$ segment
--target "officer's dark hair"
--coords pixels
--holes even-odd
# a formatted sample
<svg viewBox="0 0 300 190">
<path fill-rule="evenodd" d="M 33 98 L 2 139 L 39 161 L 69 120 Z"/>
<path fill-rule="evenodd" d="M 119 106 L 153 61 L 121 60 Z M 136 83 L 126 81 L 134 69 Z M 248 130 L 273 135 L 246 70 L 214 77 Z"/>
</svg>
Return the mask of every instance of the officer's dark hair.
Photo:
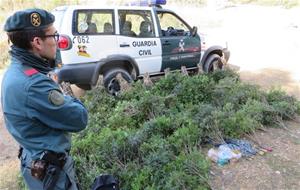
<svg viewBox="0 0 300 190">
<path fill-rule="evenodd" d="M 46 34 L 46 30 L 44 29 L 38 29 L 34 30 L 27 30 L 17 31 L 7 32 L 8 37 L 9 41 L 11 41 L 13 45 L 14 45 L 17 47 L 28 50 L 32 49 L 32 46 L 30 42 L 32 41 L 34 37 L 40 37 L 43 39 L 45 39 L 41 36 L 44 36 Z"/>
</svg>

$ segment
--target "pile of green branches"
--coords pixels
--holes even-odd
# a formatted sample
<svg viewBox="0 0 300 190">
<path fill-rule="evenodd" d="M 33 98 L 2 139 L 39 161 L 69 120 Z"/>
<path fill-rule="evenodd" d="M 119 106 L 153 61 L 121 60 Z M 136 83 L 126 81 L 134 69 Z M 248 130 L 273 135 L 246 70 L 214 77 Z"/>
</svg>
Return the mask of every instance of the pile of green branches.
<svg viewBox="0 0 300 190">
<path fill-rule="evenodd" d="M 293 97 L 289 96 L 283 91 L 274 89 L 268 92 L 261 91 L 259 87 L 241 82 L 238 74 L 230 70 L 226 70 L 208 74 L 189 76 L 184 76 L 179 73 L 173 73 L 163 77 L 151 87 L 145 87 L 141 81 L 134 83 L 133 88 L 117 97 L 109 96 L 101 86 L 89 92 L 85 97 L 84 102 L 89 111 L 89 125 L 87 129 L 74 136 L 72 154 L 75 160 L 78 177 L 83 189 L 89 189 L 94 178 L 100 174 L 110 173 L 117 177 L 120 182 L 121 189 L 143 190 L 209 189 L 208 176 L 209 164 L 202 149 L 203 145 L 208 142 L 221 142 L 225 138 L 238 138 L 264 126 L 280 126 L 282 120 L 294 118 L 300 110 L 299 102 Z"/>
</svg>

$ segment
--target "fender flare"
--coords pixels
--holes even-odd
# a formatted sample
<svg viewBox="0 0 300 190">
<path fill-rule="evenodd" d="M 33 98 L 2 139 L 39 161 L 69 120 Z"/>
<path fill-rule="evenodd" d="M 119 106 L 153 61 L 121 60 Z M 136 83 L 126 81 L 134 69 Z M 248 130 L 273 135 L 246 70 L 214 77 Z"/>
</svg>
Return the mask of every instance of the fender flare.
<svg viewBox="0 0 300 190">
<path fill-rule="evenodd" d="M 132 57 L 125 55 L 119 54 L 115 54 L 117 55 L 111 55 L 105 58 L 100 60 L 97 65 L 94 71 L 93 75 L 91 79 L 91 85 L 96 85 L 97 81 L 98 81 L 99 75 L 102 75 L 110 69 L 110 68 L 119 67 L 123 68 L 127 70 L 131 73 L 133 72 L 131 71 L 135 71 L 135 75 L 133 77 L 134 81 L 140 74 L 140 72 L 138 66 L 136 62 Z"/>
<path fill-rule="evenodd" d="M 206 61 L 210 54 L 214 53 L 219 55 L 221 58 L 223 55 L 223 48 L 222 46 L 214 45 L 216 46 L 212 46 L 206 50 L 205 51 L 204 56 L 203 54 L 201 61 L 202 67 L 204 70 L 204 65 Z"/>
</svg>

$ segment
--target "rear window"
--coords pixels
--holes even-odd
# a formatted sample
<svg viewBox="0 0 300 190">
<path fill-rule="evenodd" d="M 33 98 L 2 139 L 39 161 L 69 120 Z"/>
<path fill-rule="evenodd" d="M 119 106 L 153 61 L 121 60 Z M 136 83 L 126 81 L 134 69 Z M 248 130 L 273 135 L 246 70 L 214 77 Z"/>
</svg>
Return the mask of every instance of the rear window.
<svg viewBox="0 0 300 190">
<path fill-rule="evenodd" d="M 115 33 L 115 29 L 113 19 L 113 10 L 79 10 L 74 13 L 75 15 L 75 27 L 73 27 L 74 33 L 77 34 L 91 35 L 100 34 L 113 34 Z"/>
</svg>

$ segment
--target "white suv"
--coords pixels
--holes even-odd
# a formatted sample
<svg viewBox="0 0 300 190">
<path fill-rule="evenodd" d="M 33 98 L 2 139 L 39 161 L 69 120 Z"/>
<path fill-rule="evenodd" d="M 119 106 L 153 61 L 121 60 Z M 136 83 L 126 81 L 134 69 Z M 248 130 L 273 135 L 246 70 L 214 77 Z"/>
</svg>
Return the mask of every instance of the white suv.
<svg viewBox="0 0 300 190">
<path fill-rule="evenodd" d="M 201 52 L 201 41 L 196 27 L 191 27 L 175 13 L 170 10 L 164 9 L 159 6 L 143 6 L 105 7 L 77 6 L 65 6 L 56 8 L 52 13 L 56 16 L 55 26 L 61 35 L 58 45 L 60 49 L 60 55 L 63 66 L 57 71 L 59 80 L 75 84 L 79 87 L 85 89 L 89 89 L 97 83 L 99 75 L 103 75 L 104 85 L 111 94 L 119 90 L 119 86 L 114 78 L 119 72 L 128 81 L 135 80 L 147 73 L 151 76 L 155 75 L 162 74 L 167 67 L 171 70 L 180 69 L 182 65 L 189 69 L 197 69 L 197 64 L 202 64 L 203 70 L 207 72 L 212 71 L 217 67 L 222 68 L 224 63 L 224 58 L 228 59 L 229 52 L 226 48 L 218 46 L 211 46 L 205 52 Z"/>
</svg>

